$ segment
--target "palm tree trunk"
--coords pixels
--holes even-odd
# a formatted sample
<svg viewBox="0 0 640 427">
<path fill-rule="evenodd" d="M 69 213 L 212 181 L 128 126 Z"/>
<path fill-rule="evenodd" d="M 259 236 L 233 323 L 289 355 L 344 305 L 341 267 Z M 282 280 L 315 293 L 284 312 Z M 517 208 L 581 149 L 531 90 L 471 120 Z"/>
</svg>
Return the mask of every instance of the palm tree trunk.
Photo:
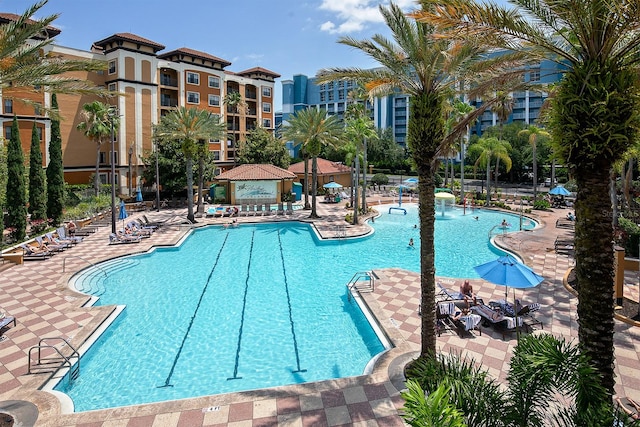
<svg viewBox="0 0 640 427">
<path fill-rule="evenodd" d="M 577 311 L 579 322 L 578 334 L 580 343 L 594 365 L 603 377 L 602 384 L 611 394 L 614 389 L 614 356 L 613 345 L 614 323 L 613 284 L 614 268 L 613 243 L 612 210 L 610 199 L 606 196 L 609 190 L 609 168 L 576 168 L 575 173 L 578 190 L 575 207 L 576 217 L 575 232 L 576 264 L 575 268 L 578 285 L 578 304 Z"/>
<path fill-rule="evenodd" d="M 194 205 L 193 200 L 193 161 L 192 157 L 188 156 L 186 157 L 186 161 L 187 193 L 187 202 L 188 212 L 187 219 L 192 222 L 195 222 L 193 206 Z"/>
<path fill-rule="evenodd" d="M 499 183 L 498 185 L 499 168 L 499 165 L 500 159 L 498 156 L 496 160 L 495 175 L 495 189 L 496 195 L 498 192 Z"/>
<path fill-rule="evenodd" d="M 420 249 L 421 299 L 422 314 L 421 329 L 421 357 L 435 354 L 436 338 L 435 301 L 435 247 L 434 243 L 435 233 L 435 191 L 434 172 L 429 162 L 427 162 L 418 168 L 419 178 L 418 188 L 419 194 Z"/>
<path fill-rule="evenodd" d="M 532 163 L 533 169 L 533 205 L 537 199 L 537 185 L 538 181 L 537 168 L 537 143 L 534 141 L 532 145 L 532 153 L 533 159 Z"/>
<path fill-rule="evenodd" d="M 489 206 L 490 205 L 491 193 L 490 186 L 491 188 L 490 177 L 491 166 L 490 161 L 490 157 L 488 157 L 487 160 L 486 170 L 487 196 L 485 202 L 485 206 Z"/>
<path fill-rule="evenodd" d="M 358 224 L 358 212 L 359 190 L 359 182 L 358 184 L 360 170 L 359 163 L 359 154 L 356 146 L 355 163 L 355 184 L 354 182 L 355 193 L 353 201 L 353 211 L 354 209 L 353 218 L 353 223 L 354 225 Z"/>
<path fill-rule="evenodd" d="M 309 156 L 305 154 L 304 159 L 304 175 L 305 179 L 304 188 L 304 197 L 305 201 L 304 208 L 306 210 L 311 209 L 311 207 L 309 203 L 309 194 L 308 187 L 309 177 L 308 164 Z"/>
<path fill-rule="evenodd" d="M 362 177 L 363 181 L 362 188 L 362 212 L 367 213 L 366 191 L 367 183 L 366 177 L 367 169 L 367 140 L 368 139 L 364 138 L 363 151 L 363 170 Z"/>
<path fill-rule="evenodd" d="M 312 161 L 312 206 L 310 218 L 314 219 L 318 218 L 316 207 L 317 197 L 317 156 L 313 156 Z"/>
<path fill-rule="evenodd" d="M 94 179 L 94 191 L 96 198 L 99 194 L 100 184 L 99 170 L 100 166 L 100 152 L 101 144 L 99 143 L 97 144 L 96 161 L 96 165 Z M 112 158 L 111 161 L 115 161 Z"/>
<path fill-rule="evenodd" d="M 631 189 L 633 173 L 633 163 L 634 161 L 632 157 L 628 161 L 628 166 L 624 175 L 624 190 L 625 202 L 626 206 L 631 206 Z"/>
<path fill-rule="evenodd" d="M 201 153 L 198 160 L 198 194 L 197 211 L 200 215 L 204 213 L 203 201 L 204 169 L 204 159 Z"/>
</svg>

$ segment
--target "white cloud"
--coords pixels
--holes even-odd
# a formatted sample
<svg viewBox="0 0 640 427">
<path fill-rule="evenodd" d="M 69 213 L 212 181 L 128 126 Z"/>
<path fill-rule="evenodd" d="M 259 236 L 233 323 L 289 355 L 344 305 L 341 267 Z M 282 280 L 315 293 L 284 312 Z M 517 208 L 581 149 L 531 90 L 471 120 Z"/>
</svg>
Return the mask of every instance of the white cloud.
<svg viewBox="0 0 640 427">
<path fill-rule="evenodd" d="M 363 30 L 369 24 L 376 24 L 384 21 L 379 11 L 379 4 L 388 5 L 389 1 L 361 0 L 322 0 L 319 9 L 334 14 L 338 25 L 331 20 L 324 23 L 320 26 L 321 31 L 332 33 L 344 34 Z M 416 4 L 415 0 L 395 0 L 395 4 L 404 9 L 414 8 Z"/>
</svg>

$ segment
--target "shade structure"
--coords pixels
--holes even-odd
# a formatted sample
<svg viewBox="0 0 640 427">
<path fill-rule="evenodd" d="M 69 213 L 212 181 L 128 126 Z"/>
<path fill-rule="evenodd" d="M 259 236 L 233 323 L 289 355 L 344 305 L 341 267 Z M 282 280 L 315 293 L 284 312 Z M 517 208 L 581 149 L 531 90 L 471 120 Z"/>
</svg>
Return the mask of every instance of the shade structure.
<svg viewBox="0 0 640 427">
<path fill-rule="evenodd" d="M 474 270 L 479 274 L 481 278 L 495 284 L 520 289 L 535 287 L 545 279 L 536 273 L 526 265 L 521 263 L 517 259 L 510 255 L 506 255 L 494 260 L 474 267 Z"/>
<path fill-rule="evenodd" d="M 322 186 L 325 188 L 340 188 L 344 187 L 340 184 L 332 181 L 332 182 L 327 183 Z"/>
<path fill-rule="evenodd" d="M 549 194 L 553 195 L 568 196 L 572 193 L 563 186 L 559 185 L 549 191 Z"/>
<path fill-rule="evenodd" d="M 453 200 L 455 199 L 455 195 L 447 192 L 439 192 L 435 194 L 435 199 L 438 200 Z"/>
<path fill-rule="evenodd" d="M 124 226 L 124 218 L 125 220 L 128 216 L 124 202 L 125 201 L 121 201 L 119 210 L 118 219 L 123 221 L 123 228 Z"/>
<path fill-rule="evenodd" d="M 142 202 L 143 200 L 143 198 L 141 190 L 138 188 L 136 192 L 136 202 Z"/>
</svg>

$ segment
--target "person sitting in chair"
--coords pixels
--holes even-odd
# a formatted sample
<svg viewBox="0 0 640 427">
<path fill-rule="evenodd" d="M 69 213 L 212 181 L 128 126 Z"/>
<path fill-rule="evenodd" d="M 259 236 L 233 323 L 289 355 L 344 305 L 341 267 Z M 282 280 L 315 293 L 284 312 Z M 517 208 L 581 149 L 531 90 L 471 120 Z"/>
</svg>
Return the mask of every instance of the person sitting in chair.
<svg viewBox="0 0 640 427">
<path fill-rule="evenodd" d="M 470 306 L 469 300 L 470 298 L 473 302 L 473 306 L 477 304 L 477 300 L 476 296 L 473 292 L 473 288 L 468 279 L 463 282 L 463 283 L 460 287 L 460 293 L 463 297 L 468 307 Z"/>
</svg>

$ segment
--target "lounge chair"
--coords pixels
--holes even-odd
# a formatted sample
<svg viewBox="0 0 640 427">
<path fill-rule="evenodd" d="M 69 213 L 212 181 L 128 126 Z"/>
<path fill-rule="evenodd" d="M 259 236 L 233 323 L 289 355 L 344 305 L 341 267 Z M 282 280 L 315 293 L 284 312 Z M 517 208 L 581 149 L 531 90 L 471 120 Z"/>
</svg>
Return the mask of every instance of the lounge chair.
<svg viewBox="0 0 640 427">
<path fill-rule="evenodd" d="M 247 207 L 247 216 L 254 216 L 255 214 L 255 205 L 251 204 L 250 203 Z"/>
<path fill-rule="evenodd" d="M 110 233 L 109 238 L 109 244 L 132 243 L 138 243 L 142 240 L 140 236 L 128 236 L 122 233 Z"/>
<path fill-rule="evenodd" d="M 12 323 L 14 327 L 17 325 L 15 317 L 11 316 L 6 316 L 4 313 L 0 312 L 0 331 L 1 331 L 6 327 Z"/>
<path fill-rule="evenodd" d="M 291 201 L 289 201 L 287 202 L 286 215 L 290 215 L 293 214 L 293 206 Z"/>
<path fill-rule="evenodd" d="M 481 316 L 484 320 L 485 325 L 491 325 L 501 332 L 504 340 L 506 333 L 516 331 L 516 323 L 518 328 L 520 328 L 524 325 L 522 317 L 517 317 L 517 324 L 515 317 L 511 317 L 506 315 L 500 311 L 483 304 L 479 304 L 471 307 L 471 311 L 475 314 Z"/>
<path fill-rule="evenodd" d="M 255 207 L 255 215 L 258 216 L 262 216 L 263 214 L 263 205 L 261 204 L 257 204 Z"/>
<path fill-rule="evenodd" d="M 141 224 L 147 227 L 161 227 L 161 226 L 166 224 L 166 221 L 151 221 L 145 216 L 147 215 L 142 215 L 141 217 L 143 222 Z"/>
<path fill-rule="evenodd" d="M 56 232 L 61 239 L 72 242 L 74 244 L 78 244 L 76 243 L 82 242 L 83 238 L 79 236 L 73 236 L 67 235 L 65 228 L 66 227 L 59 227 L 56 231 Z"/>
<path fill-rule="evenodd" d="M 50 251 L 32 245 L 24 244 L 24 243 L 19 246 L 25 251 L 23 258 L 25 260 L 43 260 L 52 255 Z"/>
<path fill-rule="evenodd" d="M 445 288 L 439 281 L 437 284 L 439 291 L 436 295 L 436 299 L 439 301 L 453 301 L 464 300 L 464 296 L 460 292 Z"/>
<path fill-rule="evenodd" d="M 276 215 L 284 215 L 284 205 L 281 201 L 279 204 L 278 202 L 277 212 L 276 210 Z"/>
<path fill-rule="evenodd" d="M 447 301 L 443 302 L 438 302 L 436 310 L 437 328 L 438 336 L 440 336 L 441 331 L 448 326 L 455 330 L 461 339 L 466 332 L 472 333 L 473 330 L 477 330 L 481 334 L 480 324 L 482 319 L 479 315 L 471 313 L 460 315 L 456 315 L 456 313 L 463 313 L 461 308 L 456 305 L 453 301 Z"/>
<path fill-rule="evenodd" d="M 68 247 L 65 245 L 57 244 L 53 242 L 45 241 L 42 236 L 37 236 L 36 235 L 35 240 L 38 244 L 40 248 L 45 249 L 51 252 L 59 252 L 63 251 Z"/>
<path fill-rule="evenodd" d="M 270 203 L 266 203 L 263 215 L 268 216 L 273 214 L 273 210 L 271 209 L 271 205 Z"/>
<path fill-rule="evenodd" d="M 50 232 L 44 234 L 46 239 L 45 242 L 48 243 L 65 246 L 64 247 L 65 249 L 73 246 L 74 242 L 70 240 L 60 238 L 60 237 Z"/>
</svg>

